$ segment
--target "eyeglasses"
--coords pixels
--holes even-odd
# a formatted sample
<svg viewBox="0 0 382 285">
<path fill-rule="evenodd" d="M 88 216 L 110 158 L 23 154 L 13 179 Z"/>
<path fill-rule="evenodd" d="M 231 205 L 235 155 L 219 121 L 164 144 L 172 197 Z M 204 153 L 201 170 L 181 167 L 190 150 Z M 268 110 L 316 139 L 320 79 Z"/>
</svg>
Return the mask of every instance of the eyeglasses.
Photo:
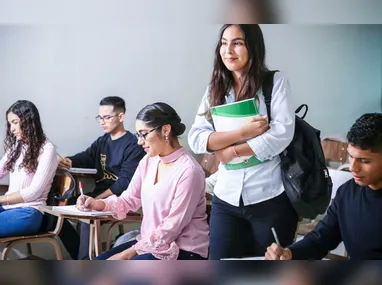
<svg viewBox="0 0 382 285">
<path fill-rule="evenodd" d="M 143 139 L 141 140 L 146 140 L 147 135 L 148 135 L 154 131 L 162 127 L 163 126 L 159 126 L 157 127 L 156 127 L 152 129 L 146 133 L 142 134 L 138 133 L 135 133 L 135 135 L 138 140 Z"/>
<path fill-rule="evenodd" d="M 95 117 L 96 121 L 99 122 L 103 121 L 104 122 L 110 122 L 113 117 L 118 116 L 116 115 L 107 115 L 102 117 L 98 115 L 98 116 Z"/>
</svg>

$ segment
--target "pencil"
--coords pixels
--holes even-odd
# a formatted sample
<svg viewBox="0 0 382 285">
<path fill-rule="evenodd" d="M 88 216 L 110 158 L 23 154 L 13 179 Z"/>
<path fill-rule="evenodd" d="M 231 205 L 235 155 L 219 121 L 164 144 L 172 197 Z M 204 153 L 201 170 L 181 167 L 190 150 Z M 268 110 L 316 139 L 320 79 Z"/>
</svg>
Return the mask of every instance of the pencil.
<svg viewBox="0 0 382 285">
<path fill-rule="evenodd" d="M 64 158 L 57 152 L 56 151 L 57 155 L 61 158 L 60 159 L 64 161 L 66 159 Z"/>
<path fill-rule="evenodd" d="M 80 180 L 79 184 L 79 188 L 81 196 L 84 196 L 82 185 L 82 183 Z"/>
<path fill-rule="evenodd" d="M 281 246 L 275 230 L 273 226 L 271 229 L 275 240 L 278 246 Z"/>
</svg>

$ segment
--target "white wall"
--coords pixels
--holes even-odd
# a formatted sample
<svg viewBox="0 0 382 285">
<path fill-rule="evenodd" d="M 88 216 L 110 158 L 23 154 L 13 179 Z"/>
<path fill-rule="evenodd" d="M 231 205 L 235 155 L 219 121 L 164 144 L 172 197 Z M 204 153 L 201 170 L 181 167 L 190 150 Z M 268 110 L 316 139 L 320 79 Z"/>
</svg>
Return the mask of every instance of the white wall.
<svg viewBox="0 0 382 285">
<path fill-rule="evenodd" d="M 216 42 L 220 25 L 202 23 L 192 25 L 182 24 L 172 25 L 166 24 L 139 24 L 124 25 L 75 24 L 71 25 L 0 25 L 0 114 L 4 114 L 7 108 L 18 99 L 32 100 L 39 108 L 46 133 L 55 144 L 62 155 L 69 155 L 85 148 L 102 133 L 94 118 L 97 114 L 98 103 L 104 96 L 115 95 L 123 97 L 127 103 L 126 127 L 133 131 L 135 114 L 145 105 L 157 101 L 169 102 L 178 112 L 189 129 L 211 74 L 214 47 Z M 283 70 L 290 79 L 296 106 L 306 102 L 310 108 L 307 119 L 313 125 L 321 130 L 323 135 L 344 135 L 357 117 L 366 112 L 381 111 L 382 75 L 382 26 L 372 25 L 262 25 L 267 46 L 269 67 Z M 4 123 L 0 123 L 1 139 L 4 135 Z M 183 144 L 188 145 L 184 138 Z"/>
<path fill-rule="evenodd" d="M 382 72 L 381 68 L 382 56 L 382 25 L 262 25 L 264 36 L 266 40 L 269 66 L 273 69 L 279 69 L 285 72 L 290 80 L 295 100 L 295 107 L 305 102 L 310 108 L 306 119 L 314 126 L 322 131 L 322 136 L 329 135 L 336 135 L 345 137 L 348 130 L 358 116 L 367 112 L 381 112 L 382 84 Z"/>
<path fill-rule="evenodd" d="M 219 26 L 213 25 L 196 25 L 192 26 L 172 25 L 141 25 L 127 26 L 106 25 L 78 26 L 12 26 L 0 28 L 0 75 L 1 85 L 0 114 L 4 113 L 9 106 L 17 99 L 29 99 L 37 105 L 41 113 L 45 130 L 51 140 L 57 144 L 60 154 L 68 155 L 87 147 L 95 138 L 101 134 L 101 130 L 94 118 L 97 114 L 99 101 L 105 96 L 114 95 L 120 96 L 126 100 L 127 110 L 126 127 L 133 131 L 135 115 L 144 105 L 160 101 L 166 101 L 178 111 L 188 127 L 194 118 L 195 107 L 202 95 L 210 77 L 214 47 Z M 4 134 L 3 125 L 0 131 Z"/>
</svg>

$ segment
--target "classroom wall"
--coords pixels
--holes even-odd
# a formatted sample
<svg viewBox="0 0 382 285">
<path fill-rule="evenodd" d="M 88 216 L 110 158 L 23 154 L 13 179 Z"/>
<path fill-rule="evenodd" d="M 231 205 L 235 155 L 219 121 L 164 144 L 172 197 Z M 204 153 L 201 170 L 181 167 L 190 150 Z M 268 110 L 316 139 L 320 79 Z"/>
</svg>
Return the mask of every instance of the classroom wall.
<svg viewBox="0 0 382 285">
<path fill-rule="evenodd" d="M 367 112 L 382 112 L 382 71 L 381 67 L 382 57 L 382 25 L 264 25 L 263 29 L 268 51 L 268 62 L 271 69 L 279 69 L 285 72 L 290 80 L 296 107 L 303 103 L 309 104 L 309 111 L 306 119 L 314 126 L 322 131 L 322 136 L 331 135 L 346 137 L 346 133 L 357 117 Z"/>
<path fill-rule="evenodd" d="M 202 23 L 191 25 L 181 24 L 173 25 L 167 24 L 140 23 L 132 25 L 61 24 L 53 25 L 0 25 L 0 114 L 4 114 L 7 108 L 18 99 L 32 100 L 39 108 L 46 133 L 56 145 L 61 155 L 70 155 L 85 148 L 102 133 L 95 119 L 99 102 L 104 96 L 115 95 L 123 97 L 127 103 L 126 127 L 133 131 L 135 115 L 144 105 L 158 101 L 165 101 L 176 108 L 189 130 L 211 74 L 214 48 L 220 25 Z M 306 102 L 310 107 L 307 120 L 322 131 L 322 135 L 333 135 L 344 136 L 356 117 L 366 112 L 381 112 L 382 74 L 382 25 L 262 25 L 268 51 L 267 57 L 270 68 L 282 70 L 291 81 L 295 106 Z M 5 124 L 0 123 L 0 139 L 4 138 Z M 186 133 L 181 142 L 187 146 Z"/>
</svg>

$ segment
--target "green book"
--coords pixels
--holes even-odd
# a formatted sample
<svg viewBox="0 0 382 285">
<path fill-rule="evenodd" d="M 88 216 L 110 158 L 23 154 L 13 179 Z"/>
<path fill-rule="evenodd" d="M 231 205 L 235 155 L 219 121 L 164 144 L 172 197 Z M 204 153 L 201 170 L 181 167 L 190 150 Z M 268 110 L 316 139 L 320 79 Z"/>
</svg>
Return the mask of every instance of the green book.
<svg viewBox="0 0 382 285">
<path fill-rule="evenodd" d="M 214 125 L 216 131 L 221 132 L 232 131 L 238 129 L 244 125 L 255 116 L 259 115 L 258 109 L 256 105 L 254 98 L 236 102 L 222 105 L 211 108 L 211 113 Z M 260 163 L 255 156 L 243 156 L 232 159 L 226 166 L 227 169 L 237 169 L 244 168 L 255 165 Z"/>
</svg>

